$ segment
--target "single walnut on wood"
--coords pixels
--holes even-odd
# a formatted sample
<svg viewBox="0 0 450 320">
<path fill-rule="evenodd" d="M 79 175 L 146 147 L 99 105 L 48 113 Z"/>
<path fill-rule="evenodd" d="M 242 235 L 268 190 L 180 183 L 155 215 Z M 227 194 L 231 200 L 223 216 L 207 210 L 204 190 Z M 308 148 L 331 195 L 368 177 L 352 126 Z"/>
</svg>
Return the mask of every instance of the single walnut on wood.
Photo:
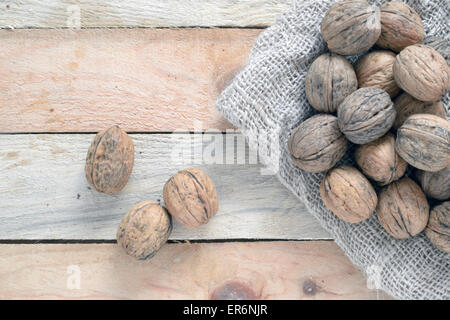
<svg viewBox="0 0 450 320">
<path fill-rule="evenodd" d="M 429 214 L 429 206 L 425 195 L 417 184 L 409 178 L 406 177 L 392 183 L 381 190 L 378 196 L 379 200 L 376 209 L 379 221 L 383 228 L 393 237 L 399 239 L 404 239 L 415 236 L 423 230 L 427 225 Z"/>
<path fill-rule="evenodd" d="M 343 157 L 347 150 L 347 142 L 344 136 L 339 130 L 337 118 L 334 116 L 326 114 L 320 114 L 312 117 L 303 122 L 292 132 L 288 142 L 288 146 L 294 165 L 308 172 L 321 172 L 332 168 Z"/>
<path fill-rule="evenodd" d="M 355 152 L 355 159 L 358 165 L 364 174 L 379 183 L 379 185 L 385 185 L 402 177 L 406 171 L 407 163 L 399 156 L 395 150 L 395 138 L 393 134 L 387 133 L 386 135 L 372 142 L 358 147 Z"/>
<path fill-rule="evenodd" d="M 416 176 L 425 194 L 432 198 L 440 200 L 446 200 L 450 199 L 450 165 L 446 166 L 448 167 L 436 172 L 428 172 L 420 170 L 417 170 Z"/>
<path fill-rule="evenodd" d="M 357 63 L 355 69 L 358 81 L 358 87 L 376 87 L 384 90 L 393 98 L 397 96 L 400 90 L 394 79 L 393 70 L 393 64 L 395 60 L 395 54 L 389 51 L 374 51 L 362 57 Z"/>
<path fill-rule="evenodd" d="M 394 123 L 393 128 L 398 129 L 404 122 L 407 118 L 414 114 L 431 114 L 446 119 L 446 112 L 442 102 L 424 102 L 416 99 L 411 96 L 407 92 L 403 93 L 394 100 L 394 106 L 397 112 L 397 116 Z"/>
<path fill-rule="evenodd" d="M 397 131 L 396 146 L 396 150 L 403 159 L 413 166 L 419 169 L 432 172 L 442 170 L 450 164 L 450 123 L 444 119 L 433 115 L 425 114 L 416 114 L 409 117 Z"/>
<path fill-rule="evenodd" d="M 425 232 L 431 243 L 437 248 L 445 252 L 450 253 L 450 201 L 447 201 L 435 207 L 434 207 L 430 214 L 430 217 Z"/>
<path fill-rule="evenodd" d="M 306 97 L 311 105 L 317 110 L 323 112 L 335 112 L 337 108 L 344 98 L 357 89 L 358 84 L 355 72 L 351 64 L 345 58 L 335 54 L 327 53 L 320 56 L 311 64 L 306 77 L 305 86 Z"/>
<path fill-rule="evenodd" d="M 180 171 L 170 178 L 165 184 L 163 192 L 165 205 L 172 216 L 180 223 L 187 228 L 192 229 L 207 223 L 218 211 L 218 197 L 214 183 L 206 173 L 199 169 L 192 168 Z"/>
<path fill-rule="evenodd" d="M 390 49 L 396 52 L 399 52 L 407 46 L 420 43 L 424 38 L 424 30 L 421 18 L 412 8 L 403 2 L 393 1 L 384 3 L 380 6 L 381 16 L 381 34 L 376 44 L 382 48 Z"/>
<path fill-rule="evenodd" d="M 106 130 L 99 132 L 94 139 L 88 151 L 86 160 L 85 173 L 87 180 L 97 191 L 109 194 L 113 194 L 119 192 L 126 184 L 132 171 L 134 160 L 134 147 L 132 139 L 128 136 L 126 132 L 121 129 L 116 125 Z"/>
<path fill-rule="evenodd" d="M 425 45 L 413 45 L 407 47 L 398 54 L 393 65 L 394 78 L 398 86 L 415 98 L 422 101 L 431 102 L 438 101 L 450 87 L 450 73 L 449 68 L 444 58 L 434 49 Z"/>
<path fill-rule="evenodd" d="M 321 26 L 321 33 L 328 46 L 330 51 L 343 55 L 352 55 L 359 54 L 371 48 L 379 38 L 381 31 L 380 16 L 380 12 L 379 8 L 368 4 L 366 0 L 343 0 L 332 5 L 323 18 Z"/>
<path fill-rule="evenodd" d="M 168 239 L 172 230 L 172 223 L 171 218 L 166 209 L 154 202 L 150 201 L 144 201 L 135 205 L 123 218 L 119 226 L 116 237 L 119 245 L 123 247 L 128 254 L 138 259 L 145 259 L 153 257 L 155 254 Z"/>
<path fill-rule="evenodd" d="M 375 209 L 377 202 L 377 196 L 375 191 L 370 183 L 364 175 L 354 168 L 349 166 L 340 166 L 329 171 L 323 179 L 320 185 L 321 198 L 328 209 L 334 213 L 339 218 L 350 223 L 357 223 L 369 218 Z"/>
<path fill-rule="evenodd" d="M 346 98 L 339 107 L 337 112 L 339 127 L 346 137 L 352 142 L 356 144 L 365 144 L 375 140 L 387 133 L 392 126 L 396 116 L 396 112 L 392 102 L 388 94 L 382 89 L 371 87 L 359 89 Z"/>
</svg>

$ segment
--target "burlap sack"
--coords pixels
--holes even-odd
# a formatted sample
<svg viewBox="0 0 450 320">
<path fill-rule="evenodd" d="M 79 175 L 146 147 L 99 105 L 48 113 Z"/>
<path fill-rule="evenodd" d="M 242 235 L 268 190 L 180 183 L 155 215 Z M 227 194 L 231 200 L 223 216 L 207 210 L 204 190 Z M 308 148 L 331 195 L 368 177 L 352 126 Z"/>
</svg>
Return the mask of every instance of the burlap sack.
<svg viewBox="0 0 450 320">
<path fill-rule="evenodd" d="M 276 172 L 281 182 L 299 198 L 332 236 L 354 264 L 363 270 L 373 286 L 382 289 L 394 297 L 404 299 L 450 299 L 450 255 L 434 248 L 423 233 L 411 239 L 405 240 L 397 240 L 388 235 L 380 225 L 375 214 L 367 221 L 353 225 L 340 220 L 326 208 L 320 198 L 319 187 L 323 174 L 310 174 L 299 169 L 292 164 L 287 147 L 287 143 L 291 130 L 314 113 L 306 100 L 304 82 L 306 73 L 313 60 L 327 49 L 320 33 L 320 24 L 323 16 L 333 1 L 325 0 L 298 0 L 293 4 L 292 8 L 278 19 L 276 23 L 261 34 L 256 41 L 247 64 L 220 96 L 217 103 L 218 108 L 229 121 L 241 130 L 248 140 L 250 147 L 259 150 L 259 155 L 262 162 Z M 450 4 L 449 0 L 414 0 L 406 2 L 417 11 L 422 18 L 427 36 L 449 37 L 449 20 Z M 442 99 L 449 115 L 449 93 Z M 341 163 L 352 163 L 351 149 Z M 384 1 L 368 1 L 378 4 Z"/>
</svg>

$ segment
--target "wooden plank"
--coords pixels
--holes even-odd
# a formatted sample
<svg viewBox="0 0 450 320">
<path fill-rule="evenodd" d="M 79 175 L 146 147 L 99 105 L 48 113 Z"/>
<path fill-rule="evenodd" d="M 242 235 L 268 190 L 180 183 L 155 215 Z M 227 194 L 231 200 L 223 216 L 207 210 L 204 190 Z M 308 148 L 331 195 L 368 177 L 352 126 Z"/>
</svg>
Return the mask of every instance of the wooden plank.
<svg viewBox="0 0 450 320">
<path fill-rule="evenodd" d="M 367 289 L 366 282 L 361 272 L 352 265 L 335 243 L 328 241 L 315 241 L 311 242 L 272 242 L 185 244 L 166 244 L 153 259 L 145 261 L 138 261 L 127 255 L 115 244 L 80 244 L 0 245 L 0 299 L 190 299 L 231 298 L 235 296 L 265 299 L 387 299 L 387 294 Z"/>
<path fill-rule="evenodd" d="M 286 11 L 289 7 L 292 0 L 257 0 L 235 1 L 211 0 L 134 0 L 130 1 L 114 0 L 103 1 L 97 0 L 29 0 L 25 1 L 9 1 L 0 5 L 0 28 L 60 28 L 75 27 L 88 28 L 121 27 L 189 27 L 193 26 L 210 27 L 215 26 L 238 27 L 264 27 L 272 24 L 278 15 Z"/>
<path fill-rule="evenodd" d="M 117 195 L 106 195 L 89 188 L 84 175 L 85 156 L 94 134 L 32 134 L 0 135 L 0 239 L 114 239 L 117 227 L 122 217 L 135 203 L 145 200 L 162 201 L 163 185 L 171 175 L 181 169 L 194 166 L 205 170 L 216 184 L 220 200 L 220 211 L 208 224 L 193 230 L 187 230 L 176 223 L 171 239 L 231 239 L 235 238 L 280 239 L 331 239 L 307 211 L 302 203 L 283 187 L 275 177 L 260 174 L 262 167 L 256 164 L 255 155 L 246 154 L 242 136 L 235 134 L 239 140 L 236 151 L 232 148 L 223 154 L 228 157 L 226 161 L 210 156 L 222 153 L 222 137 L 233 138 L 233 134 L 212 134 L 131 134 L 135 147 L 135 165 L 127 186 Z M 225 148 L 233 146 L 231 139 Z"/>
<path fill-rule="evenodd" d="M 0 132 L 97 132 L 99 128 L 118 124 L 128 131 L 141 132 L 153 131 L 168 132 L 175 130 L 191 131 L 205 129 L 214 129 L 221 131 L 233 127 L 219 113 L 215 107 L 215 99 L 245 62 L 255 39 L 262 30 L 248 29 L 126 29 L 108 30 L 90 29 L 86 30 L 0 30 L 0 93 Z"/>
</svg>

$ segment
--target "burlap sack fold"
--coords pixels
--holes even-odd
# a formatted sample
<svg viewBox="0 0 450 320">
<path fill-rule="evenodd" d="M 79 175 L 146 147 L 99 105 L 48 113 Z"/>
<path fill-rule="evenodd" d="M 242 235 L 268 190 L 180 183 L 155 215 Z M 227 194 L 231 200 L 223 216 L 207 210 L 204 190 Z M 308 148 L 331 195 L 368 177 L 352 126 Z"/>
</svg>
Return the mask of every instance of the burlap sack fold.
<svg viewBox="0 0 450 320">
<path fill-rule="evenodd" d="M 380 225 L 375 213 L 369 220 L 356 224 L 350 224 L 340 220 L 325 207 L 320 198 L 319 187 L 323 174 L 309 174 L 292 165 L 287 146 L 287 142 L 291 131 L 303 121 L 315 113 L 306 100 L 304 82 L 307 70 L 314 59 L 326 50 L 326 46 L 320 34 L 320 22 L 333 1 L 325 0 L 298 0 L 293 4 L 292 8 L 278 19 L 276 23 L 261 34 L 256 41 L 246 66 L 222 93 L 217 102 L 218 108 L 226 118 L 243 132 L 251 148 L 258 149 L 261 162 L 276 172 L 281 182 L 299 198 L 332 236 L 354 264 L 363 270 L 368 278 L 368 283 L 385 291 L 396 298 L 405 299 L 450 299 L 450 255 L 433 247 L 423 232 L 416 237 L 406 240 L 396 240 L 389 236 Z M 422 18 L 427 36 L 431 35 L 448 38 L 450 4 L 449 0 L 419 0 L 405 2 L 415 9 Z M 351 163 L 352 149 L 340 163 Z M 449 92 L 443 100 L 449 116 Z M 384 1 L 368 1 L 377 4 Z"/>
</svg>

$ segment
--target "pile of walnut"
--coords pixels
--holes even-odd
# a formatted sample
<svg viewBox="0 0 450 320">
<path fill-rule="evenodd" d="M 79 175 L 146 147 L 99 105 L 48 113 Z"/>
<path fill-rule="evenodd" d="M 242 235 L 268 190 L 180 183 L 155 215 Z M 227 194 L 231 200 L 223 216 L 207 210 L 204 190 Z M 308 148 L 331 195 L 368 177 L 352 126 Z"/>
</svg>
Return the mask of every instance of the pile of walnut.
<svg viewBox="0 0 450 320">
<path fill-rule="evenodd" d="M 139 259 L 151 258 L 167 241 L 172 231 L 172 216 L 181 224 L 187 228 L 192 229 L 207 223 L 218 211 L 218 197 L 214 183 L 206 173 L 199 169 L 192 168 L 180 171 L 170 178 L 166 183 L 163 191 L 166 208 L 155 202 L 149 201 L 144 201 L 137 204 L 124 216 L 120 224 L 116 235 L 118 244 L 122 246 L 128 254 Z M 134 147 L 132 139 L 121 129 L 117 125 L 106 130 L 99 132 L 94 139 L 88 151 L 86 161 L 85 172 L 87 180 L 97 191 L 109 194 L 115 194 L 122 190 L 127 183 L 133 168 L 134 160 Z"/>
<path fill-rule="evenodd" d="M 424 31 L 421 19 L 413 9 L 401 2 L 388 2 L 378 7 L 370 5 L 364 0 L 345 0 L 333 4 L 322 20 L 321 33 L 331 52 L 319 56 L 311 65 L 306 77 L 305 89 L 307 99 L 313 108 L 322 113 L 309 118 L 292 131 L 288 144 L 293 163 L 303 170 L 314 173 L 328 171 L 320 184 L 320 193 L 325 206 L 342 220 L 351 223 L 358 223 L 367 219 L 376 211 L 379 222 L 386 232 L 396 239 L 407 239 L 424 231 L 434 246 L 450 253 L 450 124 L 446 119 L 446 111 L 440 99 L 450 87 L 449 42 L 433 37 L 424 41 Z M 342 159 L 348 148 L 348 141 L 357 145 L 353 158 L 360 169 L 347 166 L 334 166 Z M 375 49 L 359 58 L 354 67 L 341 55 L 355 55 L 363 53 L 375 45 Z M 404 176 L 408 164 L 415 168 L 415 180 Z M 381 187 L 378 196 L 372 183 Z"/>
</svg>

